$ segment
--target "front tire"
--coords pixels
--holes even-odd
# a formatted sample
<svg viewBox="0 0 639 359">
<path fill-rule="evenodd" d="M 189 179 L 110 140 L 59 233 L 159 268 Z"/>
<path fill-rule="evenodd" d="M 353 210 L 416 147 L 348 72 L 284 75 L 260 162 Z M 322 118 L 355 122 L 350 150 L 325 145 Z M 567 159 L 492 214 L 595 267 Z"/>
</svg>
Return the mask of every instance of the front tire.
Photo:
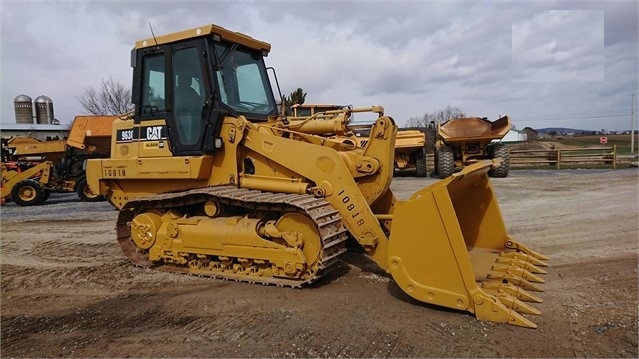
<svg viewBox="0 0 639 359">
<path fill-rule="evenodd" d="M 501 158 L 501 164 L 499 167 L 489 170 L 488 175 L 495 178 L 505 178 L 508 176 L 510 163 L 509 156 L 509 152 L 507 146 L 503 144 L 494 144 L 491 150 L 492 154 L 491 159 Z"/>
<path fill-rule="evenodd" d="M 52 191 L 48 189 L 44 189 L 43 198 L 42 196 L 41 203 L 46 201 L 50 196 L 51 192 Z"/>
<path fill-rule="evenodd" d="M 89 188 L 87 184 L 86 179 L 81 179 L 78 183 L 76 187 L 76 192 L 78 196 L 81 201 L 90 202 L 94 202 L 101 201 L 105 199 L 103 196 L 99 195 L 95 195 L 89 191 Z"/>
<path fill-rule="evenodd" d="M 45 191 L 41 185 L 38 181 L 31 179 L 27 179 L 19 182 L 15 184 L 11 190 L 11 197 L 13 201 L 17 204 L 21 206 L 30 206 L 38 204 L 45 200 Z"/>
<path fill-rule="evenodd" d="M 452 175 L 454 171 L 454 154 L 452 148 L 448 146 L 442 146 L 439 150 L 437 154 L 437 172 L 440 179 L 446 178 Z"/>
<path fill-rule="evenodd" d="M 416 160 L 416 177 L 426 177 L 427 175 L 426 160 L 424 155 L 420 154 Z"/>
</svg>

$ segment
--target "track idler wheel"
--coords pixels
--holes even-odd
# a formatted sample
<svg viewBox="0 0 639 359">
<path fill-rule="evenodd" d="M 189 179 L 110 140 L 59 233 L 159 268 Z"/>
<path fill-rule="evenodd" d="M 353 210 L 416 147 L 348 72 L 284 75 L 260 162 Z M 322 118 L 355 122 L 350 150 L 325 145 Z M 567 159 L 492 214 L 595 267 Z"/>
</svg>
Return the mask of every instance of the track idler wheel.
<svg viewBox="0 0 639 359">
<path fill-rule="evenodd" d="M 153 246 L 157 238 L 157 233 L 163 223 L 161 217 L 158 213 L 149 211 L 138 215 L 137 214 L 131 223 L 131 237 L 137 246 L 142 249 L 148 249 Z"/>
<path fill-rule="evenodd" d="M 294 247 L 302 246 L 307 260 L 313 260 L 317 258 L 321 247 L 321 243 L 319 243 L 319 235 L 313 221 L 308 217 L 302 214 L 296 213 L 288 213 L 280 217 L 275 226 L 282 234 L 282 235 L 287 241 L 289 246 Z"/>
<path fill-rule="evenodd" d="M 318 231 L 312 219 L 305 215 L 298 213 L 286 213 L 280 217 L 277 221 L 269 221 L 262 224 L 257 232 L 264 238 L 268 238 L 277 244 L 286 247 L 290 250 L 300 250 L 300 260 L 294 262 L 289 260 L 279 261 L 273 261 L 277 263 L 274 277 L 278 277 L 307 279 L 314 276 L 319 269 L 323 245 Z"/>
</svg>

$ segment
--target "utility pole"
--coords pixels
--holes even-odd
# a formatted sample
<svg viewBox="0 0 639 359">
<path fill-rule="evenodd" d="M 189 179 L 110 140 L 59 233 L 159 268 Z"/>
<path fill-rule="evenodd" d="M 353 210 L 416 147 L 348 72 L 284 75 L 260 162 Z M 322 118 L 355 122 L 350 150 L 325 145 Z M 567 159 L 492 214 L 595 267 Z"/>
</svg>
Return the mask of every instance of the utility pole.
<svg viewBox="0 0 639 359">
<path fill-rule="evenodd" d="M 632 95 L 631 114 L 631 154 L 634 154 L 634 135 L 635 137 L 634 130 L 634 94 L 635 96 L 634 92 Z"/>
</svg>

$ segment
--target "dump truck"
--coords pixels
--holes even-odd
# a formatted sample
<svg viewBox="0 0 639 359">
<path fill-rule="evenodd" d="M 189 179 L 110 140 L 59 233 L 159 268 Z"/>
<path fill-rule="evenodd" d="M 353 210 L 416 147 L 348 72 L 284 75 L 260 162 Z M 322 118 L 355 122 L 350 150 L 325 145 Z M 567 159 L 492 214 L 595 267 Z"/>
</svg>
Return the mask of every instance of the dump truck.
<svg viewBox="0 0 639 359">
<path fill-rule="evenodd" d="M 427 173 L 425 146 L 425 134 L 418 130 L 398 130 L 395 144 L 394 167 L 395 174 L 404 173 L 411 173 L 418 177 L 425 177 Z M 342 109 L 353 108 L 349 105 L 303 104 L 294 104 L 291 108 L 293 117 L 310 117 L 316 119 L 324 119 L 334 117 L 340 114 Z M 329 138 L 342 143 L 348 143 L 359 146 L 364 147 L 368 140 L 367 128 L 357 133 L 351 132 L 338 136 L 332 135 Z"/>
<path fill-rule="evenodd" d="M 442 179 L 451 175 L 457 170 L 476 162 L 487 159 L 499 159 L 499 165 L 487 171 L 490 177 L 503 178 L 508 177 L 510 162 L 508 148 L 502 143 L 495 141 L 502 139 L 511 128 L 510 117 L 503 116 L 493 122 L 484 117 L 453 118 L 443 123 L 437 123 L 435 127 L 431 124 L 431 128 L 436 128 L 435 161 L 435 171 Z"/>
<path fill-rule="evenodd" d="M 423 177 L 427 176 L 426 154 L 425 150 L 426 138 L 425 133 L 419 130 L 398 130 L 395 146 L 394 165 L 396 175 L 397 173 L 414 173 L 416 177 Z"/>
<path fill-rule="evenodd" d="M 41 141 L 33 138 L 23 137 L 15 137 L 6 141 L 3 153 L 1 191 L 2 204 L 11 198 L 18 205 L 27 206 L 40 204 L 47 200 L 51 192 L 67 193 L 75 192 L 82 201 L 95 201 L 104 200 L 102 196 L 94 195 L 88 190 L 84 169 L 85 161 L 90 158 L 99 158 L 108 157 L 110 153 L 112 123 L 118 116 L 76 116 L 70 128 L 68 136 L 65 140 L 53 140 Z"/>
<path fill-rule="evenodd" d="M 417 191 L 408 199 L 398 200 L 390 189 L 397 125 L 381 106 L 346 109 L 332 119 L 286 118 L 279 115 L 264 59 L 272 45 L 213 24 L 137 41 L 131 55 L 133 71 L 132 101 L 135 107 L 131 118 L 113 121 L 111 158 L 87 160 L 86 174 L 91 192 L 104 195 L 119 212 L 116 222 L 116 239 L 125 255 L 134 265 L 169 272 L 197 275 L 249 283 L 298 288 L 317 281 L 335 268 L 346 249 L 346 239 L 354 239 L 377 265 L 385 270 L 403 291 L 419 301 L 470 312 L 480 319 L 532 328 L 536 326 L 529 316 L 540 312 L 529 303 L 543 300 L 532 292 L 541 291 L 547 257 L 514 240 L 507 232 L 487 172 L 498 164 L 494 161 L 480 161 L 456 174 Z M 348 145 L 329 140 L 323 134 L 343 134 L 358 129 L 349 121 L 354 114 L 365 112 L 376 119 L 368 125 L 369 136 L 365 147 Z"/>
</svg>

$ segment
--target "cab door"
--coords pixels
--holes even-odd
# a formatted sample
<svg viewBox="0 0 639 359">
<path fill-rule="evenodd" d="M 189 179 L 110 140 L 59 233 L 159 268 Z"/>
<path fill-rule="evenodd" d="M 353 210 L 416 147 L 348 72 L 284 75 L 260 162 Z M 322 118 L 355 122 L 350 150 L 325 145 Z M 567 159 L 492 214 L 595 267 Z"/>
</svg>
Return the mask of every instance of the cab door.
<svg viewBox="0 0 639 359">
<path fill-rule="evenodd" d="M 138 88 L 139 92 L 133 96 L 136 109 L 134 120 L 140 148 L 140 157 L 192 155 L 201 155 L 208 106 L 210 94 L 209 80 L 205 74 L 205 53 L 202 48 L 203 40 L 194 40 L 172 45 L 159 46 L 151 49 L 144 49 L 134 71 L 134 88 Z M 139 84 L 135 86 L 136 78 Z"/>
</svg>

